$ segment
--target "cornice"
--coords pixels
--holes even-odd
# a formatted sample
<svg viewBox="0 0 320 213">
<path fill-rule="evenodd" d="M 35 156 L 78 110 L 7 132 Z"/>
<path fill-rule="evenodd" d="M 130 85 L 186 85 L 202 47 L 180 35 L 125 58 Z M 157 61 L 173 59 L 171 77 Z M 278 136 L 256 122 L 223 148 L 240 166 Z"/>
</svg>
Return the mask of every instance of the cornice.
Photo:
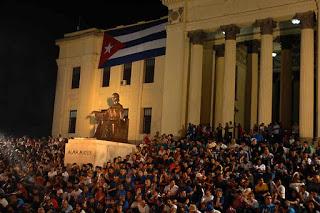
<svg viewBox="0 0 320 213">
<path fill-rule="evenodd" d="M 169 7 L 174 4 L 181 3 L 185 0 L 162 0 L 162 4 L 168 7 Z"/>
</svg>

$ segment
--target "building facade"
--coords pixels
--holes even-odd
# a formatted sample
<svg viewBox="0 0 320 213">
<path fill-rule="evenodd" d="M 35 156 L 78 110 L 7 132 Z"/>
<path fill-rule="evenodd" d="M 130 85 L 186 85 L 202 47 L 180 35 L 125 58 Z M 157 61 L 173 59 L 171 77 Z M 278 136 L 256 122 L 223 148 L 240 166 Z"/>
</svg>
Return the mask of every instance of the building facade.
<svg viewBox="0 0 320 213">
<path fill-rule="evenodd" d="M 98 66 L 103 36 L 103 31 L 95 29 L 66 34 L 64 38 L 56 42 L 60 49 L 59 58 L 57 61 L 58 67 L 58 71 L 54 112 L 52 135 L 60 135 L 70 137 L 91 137 L 95 129 L 95 121 L 92 116 L 91 112 L 95 110 L 104 110 L 109 108 L 111 94 L 117 91 L 120 95 L 120 102 L 124 107 L 126 115 L 129 119 L 129 131 L 128 136 L 130 140 L 137 140 L 142 138 L 143 134 L 148 133 L 154 134 L 160 127 L 161 122 L 164 56 L 134 62 L 127 64 L 110 67 L 103 69 L 98 69 Z"/>
<path fill-rule="evenodd" d="M 290 128 L 294 122 L 298 122 L 300 135 L 304 139 L 318 138 L 320 131 L 320 109 L 319 66 L 317 66 L 319 60 L 318 47 L 320 22 L 316 20 L 319 15 L 319 0 L 271 0 L 267 1 L 247 0 L 161 0 L 168 8 L 168 20 L 165 56 L 154 58 L 154 83 L 145 83 L 147 61 L 132 62 L 130 85 L 120 85 L 129 76 L 125 73 L 129 65 L 111 66 L 109 87 L 103 87 L 103 76 L 106 71 L 97 69 L 102 39 L 102 31 L 94 29 L 67 34 L 63 39 L 56 41 L 60 48 L 56 94 L 52 135 L 90 137 L 94 128 L 94 123 L 89 115 L 91 111 L 107 108 L 106 100 L 114 92 L 118 92 L 121 98 L 120 102 L 128 109 L 129 125 L 129 140 L 138 140 L 142 138 L 146 123 L 150 122 L 150 134 L 157 132 L 179 134 L 188 123 L 200 124 L 223 125 L 227 122 L 239 123 L 248 130 L 258 123 L 268 124 L 273 121 L 280 121 L 285 128 Z M 72 76 L 76 76 L 80 68 L 79 88 L 72 89 Z"/>
</svg>

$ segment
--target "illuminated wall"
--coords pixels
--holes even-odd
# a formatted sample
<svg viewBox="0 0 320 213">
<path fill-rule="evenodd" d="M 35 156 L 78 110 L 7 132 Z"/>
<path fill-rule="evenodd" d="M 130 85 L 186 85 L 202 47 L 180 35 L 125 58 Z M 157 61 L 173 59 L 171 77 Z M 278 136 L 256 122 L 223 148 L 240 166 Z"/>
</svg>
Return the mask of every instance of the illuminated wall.
<svg viewBox="0 0 320 213">
<path fill-rule="evenodd" d="M 120 102 L 124 108 L 129 109 L 129 140 L 140 140 L 143 136 L 142 132 L 143 120 L 143 108 L 152 108 L 151 134 L 155 134 L 156 131 L 160 131 L 162 104 L 163 71 L 164 63 L 164 56 L 155 58 L 154 83 L 144 83 L 144 61 L 137 61 L 132 63 L 131 81 L 131 85 L 121 85 L 121 81 L 123 76 L 123 65 L 111 67 L 110 76 L 110 83 L 108 87 L 102 87 L 103 69 L 98 69 L 99 54 L 100 54 L 102 42 L 102 32 L 96 29 L 90 29 L 68 34 L 64 38 L 56 42 L 60 49 L 59 58 L 57 61 L 58 69 L 52 135 L 56 136 L 60 134 L 65 137 L 92 137 L 95 126 L 94 120 L 90 114 L 93 110 L 103 110 L 109 107 L 107 100 L 111 97 L 112 93 L 117 92 L 120 94 Z M 72 71 L 74 67 L 81 67 L 80 76 L 80 84 L 78 89 L 71 89 Z M 75 133 L 68 133 L 69 127 L 69 116 L 70 110 L 77 110 L 76 129 Z"/>
</svg>

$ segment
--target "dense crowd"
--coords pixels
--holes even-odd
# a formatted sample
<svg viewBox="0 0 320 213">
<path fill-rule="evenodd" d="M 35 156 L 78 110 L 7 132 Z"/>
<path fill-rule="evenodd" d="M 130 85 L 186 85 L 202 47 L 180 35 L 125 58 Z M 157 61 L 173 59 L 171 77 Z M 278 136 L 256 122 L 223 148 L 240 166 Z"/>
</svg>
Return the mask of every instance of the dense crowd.
<svg viewBox="0 0 320 213">
<path fill-rule="evenodd" d="M 189 125 L 184 138 L 176 138 L 171 135 L 157 134 L 153 137 L 145 137 L 135 152 L 129 155 L 119 157 L 101 167 L 90 164 L 82 165 L 63 165 L 64 147 L 67 140 L 62 138 L 41 138 L 43 139 L 4 137 L 0 137 L 0 211 L 5 212 L 120 212 L 137 212 L 141 213 L 162 212 L 202 212 L 206 213 L 217 212 L 260 212 L 265 213 L 282 212 L 320 212 L 320 149 L 307 142 L 298 140 L 297 131 L 289 132 L 283 131 L 279 124 L 275 123 L 268 126 L 263 125 L 257 126 L 249 133 L 245 132 L 240 125 L 234 127 L 231 122 L 224 126 L 220 125 L 214 130 L 208 127 Z"/>
</svg>

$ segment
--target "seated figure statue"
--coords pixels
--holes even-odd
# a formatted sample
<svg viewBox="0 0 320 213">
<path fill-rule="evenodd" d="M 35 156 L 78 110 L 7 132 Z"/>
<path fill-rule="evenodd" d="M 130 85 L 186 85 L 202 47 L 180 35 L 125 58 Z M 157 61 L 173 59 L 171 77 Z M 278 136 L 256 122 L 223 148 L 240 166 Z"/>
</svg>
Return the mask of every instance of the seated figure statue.
<svg viewBox="0 0 320 213">
<path fill-rule="evenodd" d="M 122 106 L 119 102 L 119 94 L 117 93 L 113 93 L 112 96 L 113 105 L 106 110 L 104 111 L 93 111 L 93 113 L 98 123 L 94 136 L 95 138 L 100 139 L 106 140 L 123 142 L 127 142 L 128 132 L 128 119 L 124 119 L 124 110 Z"/>
</svg>

